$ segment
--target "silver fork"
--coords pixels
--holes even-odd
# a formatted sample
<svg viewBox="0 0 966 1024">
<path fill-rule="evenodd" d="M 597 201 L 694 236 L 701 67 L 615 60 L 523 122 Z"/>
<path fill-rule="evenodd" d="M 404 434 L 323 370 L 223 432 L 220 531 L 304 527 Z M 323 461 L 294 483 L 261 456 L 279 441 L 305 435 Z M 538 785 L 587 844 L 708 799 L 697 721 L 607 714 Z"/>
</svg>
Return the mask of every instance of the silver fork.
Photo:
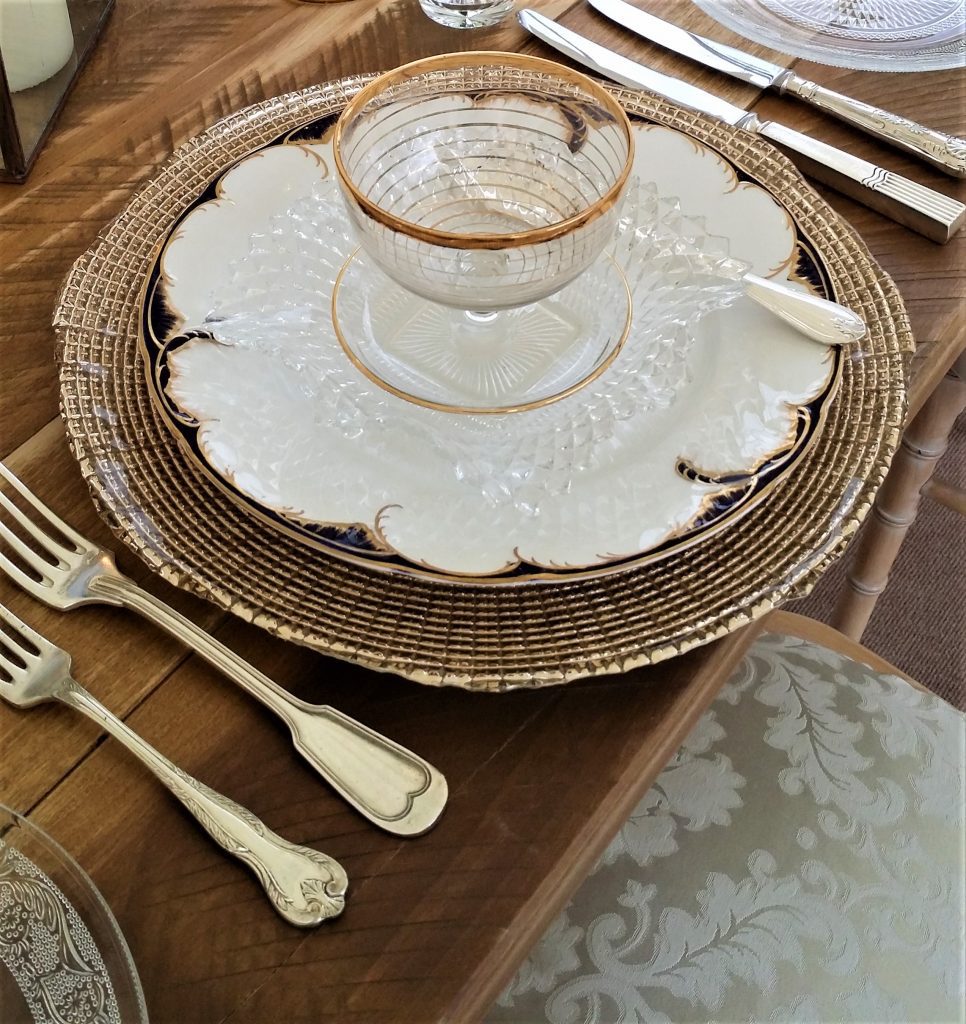
<svg viewBox="0 0 966 1024">
<path fill-rule="evenodd" d="M 0 697 L 20 708 L 29 708 L 43 702 L 60 701 L 96 721 L 139 758 L 188 810 L 216 843 L 252 869 L 277 912 L 293 925 L 309 927 L 342 913 L 349 880 L 341 864 L 323 853 L 288 842 L 269 830 L 253 813 L 191 777 L 158 752 L 72 678 L 70 654 L 51 643 L 0 604 L 0 620 L 7 628 L 0 628 Z"/>
<path fill-rule="evenodd" d="M 287 723 L 298 751 L 348 802 L 371 821 L 391 833 L 410 836 L 424 833 L 436 822 L 445 805 L 448 791 L 445 777 L 424 759 L 330 706 L 314 705 L 297 699 L 199 627 L 118 571 L 112 554 L 79 535 L 35 496 L 2 462 L 0 476 L 30 504 L 35 511 L 73 546 L 67 547 L 38 526 L 0 489 L 0 505 L 34 540 L 46 557 L 37 554 L 0 519 L 0 536 L 39 579 L 35 579 L 0 550 L 0 568 L 31 595 L 56 609 L 65 610 L 92 603 L 124 607 L 142 615 L 194 650 Z"/>
</svg>

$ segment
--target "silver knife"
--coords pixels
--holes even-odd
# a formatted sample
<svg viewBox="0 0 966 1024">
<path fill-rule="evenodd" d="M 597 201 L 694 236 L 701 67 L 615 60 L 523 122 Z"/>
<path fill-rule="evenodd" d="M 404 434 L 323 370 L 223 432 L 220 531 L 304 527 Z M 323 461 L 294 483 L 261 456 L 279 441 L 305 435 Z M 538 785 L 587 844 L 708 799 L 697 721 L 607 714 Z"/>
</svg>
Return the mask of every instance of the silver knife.
<svg viewBox="0 0 966 1024">
<path fill-rule="evenodd" d="M 759 134 L 796 154 L 798 164 L 806 173 L 937 242 L 947 243 L 966 219 L 966 207 L 960 202 L 876 165 L 776 122 L 761 120 L 757 115 L 704 90 L 658 72 L 595 43 L 530 9 L 523 9 L 518 16 L 521 25 L 538 38 L 593 71 L 629 88 L 647 90 L 736 127 Z"/>
<path fill-rule="evenodd" d="M 685 30 L 620 0 L 588 0 L 591 5 L 608 18 L 639 35 L 691 59 L 761 88 L 773 88 L 781 95 L 789 93 L 827 113 L 862 130 L 876 138 L 913 154 L 955 177 L 966 178 L 966 140 L 931 129 L 908 119 L 825 88 L 795 74 L 792 70 Z"/>
</svg>

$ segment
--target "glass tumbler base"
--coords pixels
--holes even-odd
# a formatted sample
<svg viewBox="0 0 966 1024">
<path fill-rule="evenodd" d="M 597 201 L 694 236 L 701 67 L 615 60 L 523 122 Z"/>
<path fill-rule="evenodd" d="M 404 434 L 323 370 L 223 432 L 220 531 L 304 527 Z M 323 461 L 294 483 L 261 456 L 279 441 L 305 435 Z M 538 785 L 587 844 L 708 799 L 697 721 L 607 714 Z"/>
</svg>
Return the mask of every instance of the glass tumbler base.
<svg viewBox="0 0 966 1024">
<path fill-rule="evenodd" d="M 420 5 L 424 13 L 432 20 L 446 27 L 462 29 L 483 28 L 497 25 L 514 7 L 513 0 L 452 0 L 420 0 Z"/>
</svg>

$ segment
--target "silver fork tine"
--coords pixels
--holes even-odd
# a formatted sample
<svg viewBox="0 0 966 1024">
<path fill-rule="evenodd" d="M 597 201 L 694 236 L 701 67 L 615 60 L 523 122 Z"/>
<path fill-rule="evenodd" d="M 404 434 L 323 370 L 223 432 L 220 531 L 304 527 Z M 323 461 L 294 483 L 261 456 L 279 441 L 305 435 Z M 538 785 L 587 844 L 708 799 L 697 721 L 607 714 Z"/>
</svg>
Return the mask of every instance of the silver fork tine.
<svg viewBox="0 0 966 1024">
<path fill-rule="evenodd" d="M 39 600 L 47 602 L 49 598 L 49 591 L 52 584 L 44 584 L 33 579 L 0 551 L 0 568 L 5 572 L 29 593 Z"/>
<path fill-rule="evenodd" d="M 0 462 L 0 474 L 26 501 L 64 536 L 73 542 L 76 550 L 72 552 L 41 531 L 39 537 L 37 525 L 29 519 L 0 491 L 0 499 L 5 507 L 16 517 L 23 527 L 33 534 L 42 544 L 46 540 L 68 554 L 86 551 L 91 547 L 91 543 L 69 526 L 24 485 L 19 479 L 4 463 Z"/>
<path fill-rule="evenodd" d="M 22 649 L 21 645 L 17 642 L 4 630 L 0 628 L 0 665 L 13 677 L 17 673 L 25 671 L 23 667 L 17 664 L 13 661 L 11 656 L 19 653 Z"/>
<path fill-rule="evenodd" d="M 55 553 L 62 552 L 66 555 L 76 555 L 77 552 L 64 547 L 47 534 L 24 512 L 16 507 L 0 489 L 0 503 L 10 514 L 28 533 L 39 544 L 57 549 Z"/>
<path fill-rule="evenodd" d="M 46 651 L 51 651 L 55 650 L 54 646 L 41 635 L 27 625 L 2 604 L 0 604 L 0 619 L 17 635 L 24 638 L 37 650 L 42 654 Z M 34 658 L 39 657 L 19 642 L 17 645 L 24 658 Z M 17 637 L 11 638 L 10 634 L 5 631 L 0 631 L 0 642 L 9 641 Z"/>
<path fill-rule="evenodd" d="M 42 575 L 50 575 L 43 571 L 57 568 L 68 569 L 69 565 L 61 559 L 59 566 L 53 565 L 27 546 L 4 522 L 0 519 L 0 535 L 7 544 L 14 549 L 27 565 Z"/>
</svg>

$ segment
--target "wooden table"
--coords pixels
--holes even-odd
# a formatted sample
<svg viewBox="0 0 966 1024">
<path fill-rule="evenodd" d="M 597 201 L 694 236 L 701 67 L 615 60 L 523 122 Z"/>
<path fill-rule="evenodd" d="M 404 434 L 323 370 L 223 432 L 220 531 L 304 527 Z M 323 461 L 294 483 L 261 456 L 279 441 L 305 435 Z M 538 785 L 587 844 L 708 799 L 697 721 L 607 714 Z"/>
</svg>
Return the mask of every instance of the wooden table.
<svg viewBox="0 0 966 1024">
<path fill-rule="evenodd" d="M 63 616 L 40 607 L 0 578 L 0 600 L 74 654 L 78 674 L 98 696 L 186 769 L 248 806 L 285 837 L 326 850 L 344 863 L 352 880 L 348 907 L 341 920 L 310 933 L 289 928 L 272 913 L 248 873 L 221 854 L 159 786 L 89 722 L 59 707 L 23 713 L 0 707 L 0 799 L 47 828 L 88 870 L 117 915 L 139 967 L 151 1016 L 156 1022 L 469 1021 L 482 1014 L 739 659 L 753 630 L 654 668 L 550 691 L 493 696 L 429 690 L 329 660 L 282 642 L 152 578 L 134 558 L 121 551 L 121 566 L 300 696 L 334 703 L 424 754 L 449 776 L 452 801 L 441 824 L 425 838 L 405 842 L 377 833 L 325 788 L 293 752 L 284 734 L 254 703 L 153 628 L 124 613 L 94 608 Z M 59 423 L 51 312 L 60 282 L 71 263 L 174 147 L 218 117 L 263 98 L 350 73 L 381 69 L 428 54 L 458 49 L 524 49 L 549 56 L 510 20 L 496 29 L 468 33 L 442 29 L 424 18 L 415 0 L 301 6 L 286 0 L 118 0 L 117 11 L 26 184 L 0 186 L 0 326 L 0 455 L 64 517 L 99 541 L 118 547 L 95 514 Z M 941 248 L 846 200 L 828 197 L 856 227 L 903 291 L 921 348 L 914 364 L 910 406 L 918 411 L 963 345 L 964 241 Z M 546 0 L 533 6 L 625 52 L 950 193 L 956 183 L 798 105 L 691 66 L 627 36 L 573 0 Z M 818 82 L 961 134 L 964 78 L 954 73 L 878 76 L 799 63 L 798 69 Z M 650 10 L 736 45 L 748 45 L 710 22 L 685 0 L 639 0 Z"/>
</svg>

